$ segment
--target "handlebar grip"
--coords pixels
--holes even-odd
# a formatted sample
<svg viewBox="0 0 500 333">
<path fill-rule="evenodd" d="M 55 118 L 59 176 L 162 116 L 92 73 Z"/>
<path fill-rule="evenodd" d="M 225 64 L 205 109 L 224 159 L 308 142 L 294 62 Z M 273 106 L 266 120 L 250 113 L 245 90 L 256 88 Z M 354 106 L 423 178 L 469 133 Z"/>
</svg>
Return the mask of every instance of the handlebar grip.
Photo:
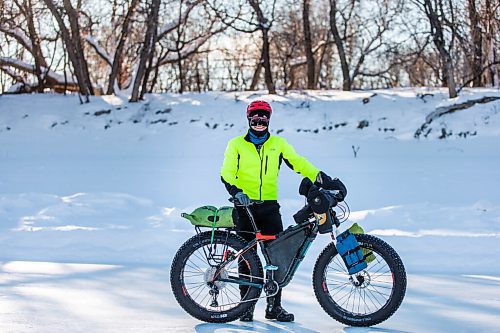
<svg viewBox="0 0 500 333">
<path fill-rule="evenodd" d="M 239 202 L 236 198 L 232 197 L 231 197 L 227 200 L 230 202 L 238 206 L 246 206 L 239 203 Z M 265 201 L 259 200 L 254 200 L 250 199 L 250 203 L 249 206 L 253 205 L 254 204 L 260 204 L 264 202 Z"/>
</svg>

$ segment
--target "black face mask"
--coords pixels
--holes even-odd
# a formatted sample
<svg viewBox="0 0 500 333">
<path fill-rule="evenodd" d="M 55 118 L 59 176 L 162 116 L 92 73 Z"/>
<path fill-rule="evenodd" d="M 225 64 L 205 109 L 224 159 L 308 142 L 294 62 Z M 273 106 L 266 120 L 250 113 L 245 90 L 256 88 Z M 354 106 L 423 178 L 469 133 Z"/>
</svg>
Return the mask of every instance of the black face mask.
<svg viewBox="0 0 500 333">
<path fill-rule="evenodd" d="M 261 110 L 259 110 L 251 113 L 248 118 L 249 124 L 249 131 L 253 134 L 258 137 L 261 137 L 269 133 L 268 128 L 269 128 L 269 124 L 270 116 L 269 112 Z M 266 129 L 262 131 L 258 131 L 254 130 L 251 126 L 256 126 L 258 125 L 262 125 L 266 126 Z"/>
<path fill-rule="evenodd" d="M 253 129 L 250 126 L 249 131 L 250 132 L 256 136 L 259 137 L 261 137 L 267 134 L 268 132 L 268 128 L 264 129 L 266 130 L 261 131 L 257 131 Z"/>
</svg>

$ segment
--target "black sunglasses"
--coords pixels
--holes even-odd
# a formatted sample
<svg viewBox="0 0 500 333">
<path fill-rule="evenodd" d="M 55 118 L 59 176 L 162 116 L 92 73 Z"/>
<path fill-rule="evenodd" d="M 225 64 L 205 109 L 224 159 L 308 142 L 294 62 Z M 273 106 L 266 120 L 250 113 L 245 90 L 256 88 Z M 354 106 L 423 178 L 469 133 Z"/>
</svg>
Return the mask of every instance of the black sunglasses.
<svg viewBox="0 0 500 333">
<path fill-rule="evenodd" d="M 256 126 L 260 125 L 267 126 L 269 125 L 269 118 L 265 117 L 260 117 L 257 115 L 252 116 L 254 117 L 250 117 L 248 118 L 250 122 L 250 126 Z"/>
</svg>

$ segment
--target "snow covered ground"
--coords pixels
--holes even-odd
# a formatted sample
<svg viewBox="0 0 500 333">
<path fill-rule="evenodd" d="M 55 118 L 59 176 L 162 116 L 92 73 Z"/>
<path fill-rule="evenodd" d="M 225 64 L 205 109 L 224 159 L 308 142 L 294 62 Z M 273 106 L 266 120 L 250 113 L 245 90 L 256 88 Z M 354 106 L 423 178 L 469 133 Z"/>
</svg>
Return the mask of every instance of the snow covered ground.
<svg viewBox="0 0 500 333">
<path fill-rule="evenodd" d="M 298 92 L 275 96 L 247 93 L 168 94 L 147 96 L 145 103 L 129 104 L 121 97 L 95 97 L 89 105 L 79 105 L 76 96 L 0 96 L 0 332 L 400 332 L 500 332 L 500 248 L 497 244 L 500 237 L 500 100 L 442 116 L 431 123 L 425 137 L 413 138 L 417 130 L 436 108 L 488 96 L 500 96 L 499 89 L 466 90 L 455 100 L 447 100 L 444 90 L 400 89 L 345 93 L 340 91 Z M 273 102 L 272 132 L 283 136 L 302 154 L 326 173 L 340 178 L 348 185 L 351 222 L 358 222 L 365 230 L 388 241 L 401 255 L 409 276 L 407 296 L 395 316 L 374 328 L 360 329 L 346 327 L 327 317 L 314 298 L 310 278 L 316 256 L 329 241 L 322 236 L 312 248 L 294 280 L 284 291 L 284 306 L 297 315 L 295 324 L 280 324 L 263 319 L 263 301 L 259 304 L 254 325 L 235 322 L 225 325 L 204 324 L 188 316 L 176 303 L 169 286 L 169 265 L 178 247 L 195 232 L 179 215 L 201 205 L 226 205 L 228 196 L 218 177 L 227 139 L 246 131 L 244 109 L 247 101 L 262 97 Z M 296 191 L 301 177 L 282 167 L 280 182 L 280 201 L 285 226 L 294 222 L 291 217 L 304 203 Z"/>
</svg>

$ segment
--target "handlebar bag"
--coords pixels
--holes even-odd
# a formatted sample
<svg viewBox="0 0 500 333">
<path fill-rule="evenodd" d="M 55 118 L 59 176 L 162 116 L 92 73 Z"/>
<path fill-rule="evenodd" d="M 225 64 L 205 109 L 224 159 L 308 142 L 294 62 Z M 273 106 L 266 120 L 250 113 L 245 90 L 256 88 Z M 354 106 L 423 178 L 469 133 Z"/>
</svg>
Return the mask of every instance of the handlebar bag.
<svg viewBox="0 0 500 333">
<path fill-rule="evenodd" d="M 213 206 L 201 206 L 203 207 L 196 208 L 191 214 L 183 213 L 180 215 L 184 218 L 188 219 L 192 225 L 200 227 L 223 228 L 234 228 L 235 224 L 234 222 L 237 217 L 237 214 L 234 208 L 229 206 L 224 206 L 220 208 L 217 208 Z"/>
<path fill-rule="evenodd" d="M 322 214 L 314 214 L 318 222 L 318 232 L 321 234 L 329 233 L 332 232 L 333 228 L 333 219 L 331 213 L 328 211 Z"/>
</svg>

